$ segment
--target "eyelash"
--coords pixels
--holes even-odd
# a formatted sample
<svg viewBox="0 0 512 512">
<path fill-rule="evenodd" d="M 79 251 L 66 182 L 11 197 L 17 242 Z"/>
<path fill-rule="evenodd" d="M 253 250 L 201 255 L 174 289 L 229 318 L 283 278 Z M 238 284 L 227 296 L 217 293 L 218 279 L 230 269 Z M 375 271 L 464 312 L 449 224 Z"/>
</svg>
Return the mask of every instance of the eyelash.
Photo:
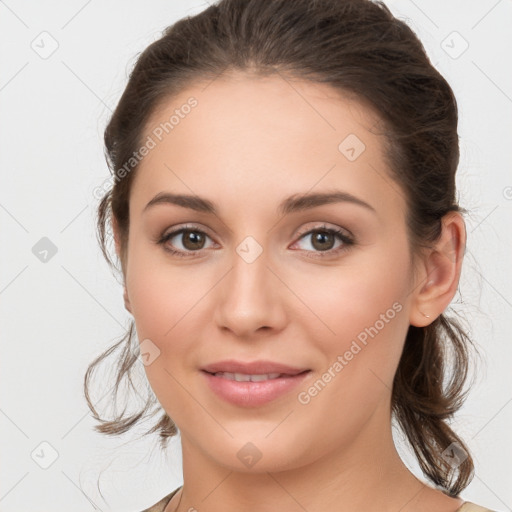
<svg viewBox="0 0 512 512">
<path fill-rule="evenodd" d="M 340 254 L 348 250 L 355 245 L 355 240 L 340 229 L 332 228 L 322 225 L 309 230 L 299 236 L 298 240 L 317 232 L 332 234 L 336 235 L 338 239 L 342 241 L 344 244 L 336 249 L 330 249 L 326 251 L 313 251 L 315 255 L 307 255 L 311 258 L 325 258 L 331 256 Z M 199 253 L 203 250 L 182 252 L 181 250 L 175 250 L 163 245 L 170 239 L 179 234 L 186 232 L 193 232 L 202 234 L 211 238 L 208 234 L 198 227 L 193 225 L 187 225 L 163 235 L 157 240 L 157 244 L 164 246 L 164 250 L 165 250 L 175 256 L 182 257 L 196 257 L 188 254 Z"/>
</svg>

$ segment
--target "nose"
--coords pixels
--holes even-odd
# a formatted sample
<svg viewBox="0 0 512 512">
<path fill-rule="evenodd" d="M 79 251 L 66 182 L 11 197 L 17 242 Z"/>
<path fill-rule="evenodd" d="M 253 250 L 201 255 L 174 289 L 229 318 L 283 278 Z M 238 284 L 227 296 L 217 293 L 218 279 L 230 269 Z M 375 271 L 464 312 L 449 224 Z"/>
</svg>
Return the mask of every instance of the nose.
<svg viewBox="0 0 512 512">
<path fill-rule="evenodd" d="M 271 268 L 265 250 L 254 261 L 235 251 L 232 258 L 232 267 L 221 281 L 219 286 L 214 319 L 219 329 L 230 332 L 238 337 L 251 338 L 259 332 L 280 332 L 286 324 L 285 299 L 290 293 L 280 279 L 276 270 Z"/>
</svg>

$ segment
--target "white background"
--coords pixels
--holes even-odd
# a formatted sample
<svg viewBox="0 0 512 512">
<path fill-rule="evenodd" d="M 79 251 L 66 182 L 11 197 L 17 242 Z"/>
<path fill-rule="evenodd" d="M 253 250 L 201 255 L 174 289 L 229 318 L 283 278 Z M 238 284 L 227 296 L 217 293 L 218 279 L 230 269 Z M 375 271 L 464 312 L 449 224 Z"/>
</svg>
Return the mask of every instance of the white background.
<svg viewBox="0 0 512 512">
<path fill-rule="evenodd" d="M 207 5 L 200 1 L 150 0 L 139 2 L 74 0 L 66 2 L 22 2 L 0 1 L 0 105 L 1 232 L 0 307 L 2 330 L 0 409 L 0 512 L 121 510 L 140 511 L 182 484 L 179 441 L 174 438 L 167 454 L 159 454 L 155 437 L 136 442 L 132 433 L 117 439 L 96 435 L 82 392 L 84 372 L 92 359 L 122 335 L 130 318 L 123 305 L 122 288 L 105 264 L 95 238 L 95 211 L 98 202 L 92 193 L 109 175 L 103 155 L 103 129 L 119 98 L 136 57 L 168 25 L 181 17 L 199 12 Z M 509 0 L 415 2 L 407 0 L 386 2 L 395 15 L 406 20 L 423 42 L 432 61 L 452 86 L 459 104 L 461 157 L 457 180 L 460 204 L 470 210 L 467 220 L 468 242 L 457 308 L 471 323 L 471 332 L 485 360 L 476 373 L 477 382 L 453 425 L 472 450 L 476 466 L 476 475 L 461 497 L 503 512 L 512 508 L 512 342 L 511 214 L 512 210 L 512 76 L 510 64 L 512 5 Z M 57 253 L 44 264 L 31 251 L 40 238 L 47 237 L 57 246 Z M 52 42 L 40 33 L 46 30 L 59 45 L 55 52 L 44 60 L 30 47 L 45 37 L 47 49 Z M 33 450 L 50 454 L 46 441 L 58 452 L 58 459 L 44 470 L 31 457 Z M 401 448 L 403 456 L 417 476 L 422 477 L 410 453 Z M 455 59 L 463 48 L 464 39 L 470 47 Z M 99 476 L 102 497 L 96 485 Z"/>
</svg>

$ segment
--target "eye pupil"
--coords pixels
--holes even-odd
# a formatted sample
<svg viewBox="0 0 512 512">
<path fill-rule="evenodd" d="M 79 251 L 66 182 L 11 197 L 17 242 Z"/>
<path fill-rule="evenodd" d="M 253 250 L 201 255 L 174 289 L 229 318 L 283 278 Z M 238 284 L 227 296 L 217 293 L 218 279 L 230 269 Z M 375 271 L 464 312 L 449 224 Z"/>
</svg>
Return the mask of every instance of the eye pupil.
<svg viewBox="0 0 512 512">
<path fill-rule="evenodd" d="M 191 231 L 183 231 L 183 244 L 187 249 L 192 250 L 197 249 L 201 249 L 204 244 L 204 237 L 197 232 Z M 189 241 L 191 243 L 189 246 Z"/>
<path fill-rule="evenodd" d="M 321 250 L 328 250 L 332 248 L 334 240 L 334 238 L 333 234 L 328 232 L 322 231 L 316 233 L 313 237 L 313 246 L 318 249 Z M 324 243 L 325 245 L 326 238 L 329 239 L 327 243 L 328 248 L 324 245 L 321 244 Z M 317 246 L 317 242 L 319 242 L 321 246 Z"/>
</svg>

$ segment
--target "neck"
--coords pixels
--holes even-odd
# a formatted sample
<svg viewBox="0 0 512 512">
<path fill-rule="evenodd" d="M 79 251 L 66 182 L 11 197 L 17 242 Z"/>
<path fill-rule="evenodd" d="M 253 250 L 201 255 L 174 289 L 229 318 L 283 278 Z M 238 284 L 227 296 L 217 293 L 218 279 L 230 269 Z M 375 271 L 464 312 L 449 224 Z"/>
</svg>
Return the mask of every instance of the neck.
<svg viewBox="0 0 512 512">
<path fill-rule="evenodd" d="M 418 480 L 405 466 L 396 450 L 393 439 L 389 414 L 385 422 L 387 407 L 371 417 L 356 438 L 308 464 L 283 471 L 240 472 L 217 464 L 182 434 L 184 486 L 166 508 L 166 512 L 195 510 L 203 512 L 238 512 L 242 510 L 251 510 L 255 512 L 302 512 L 306 510 L 310 512 L 352 512 L 359 509 L 368 512 L 404 512 L 437 510 L 444 512 L 453 512 L 462 504 L 462 500 L 450 497 Z"/>
</svg>

